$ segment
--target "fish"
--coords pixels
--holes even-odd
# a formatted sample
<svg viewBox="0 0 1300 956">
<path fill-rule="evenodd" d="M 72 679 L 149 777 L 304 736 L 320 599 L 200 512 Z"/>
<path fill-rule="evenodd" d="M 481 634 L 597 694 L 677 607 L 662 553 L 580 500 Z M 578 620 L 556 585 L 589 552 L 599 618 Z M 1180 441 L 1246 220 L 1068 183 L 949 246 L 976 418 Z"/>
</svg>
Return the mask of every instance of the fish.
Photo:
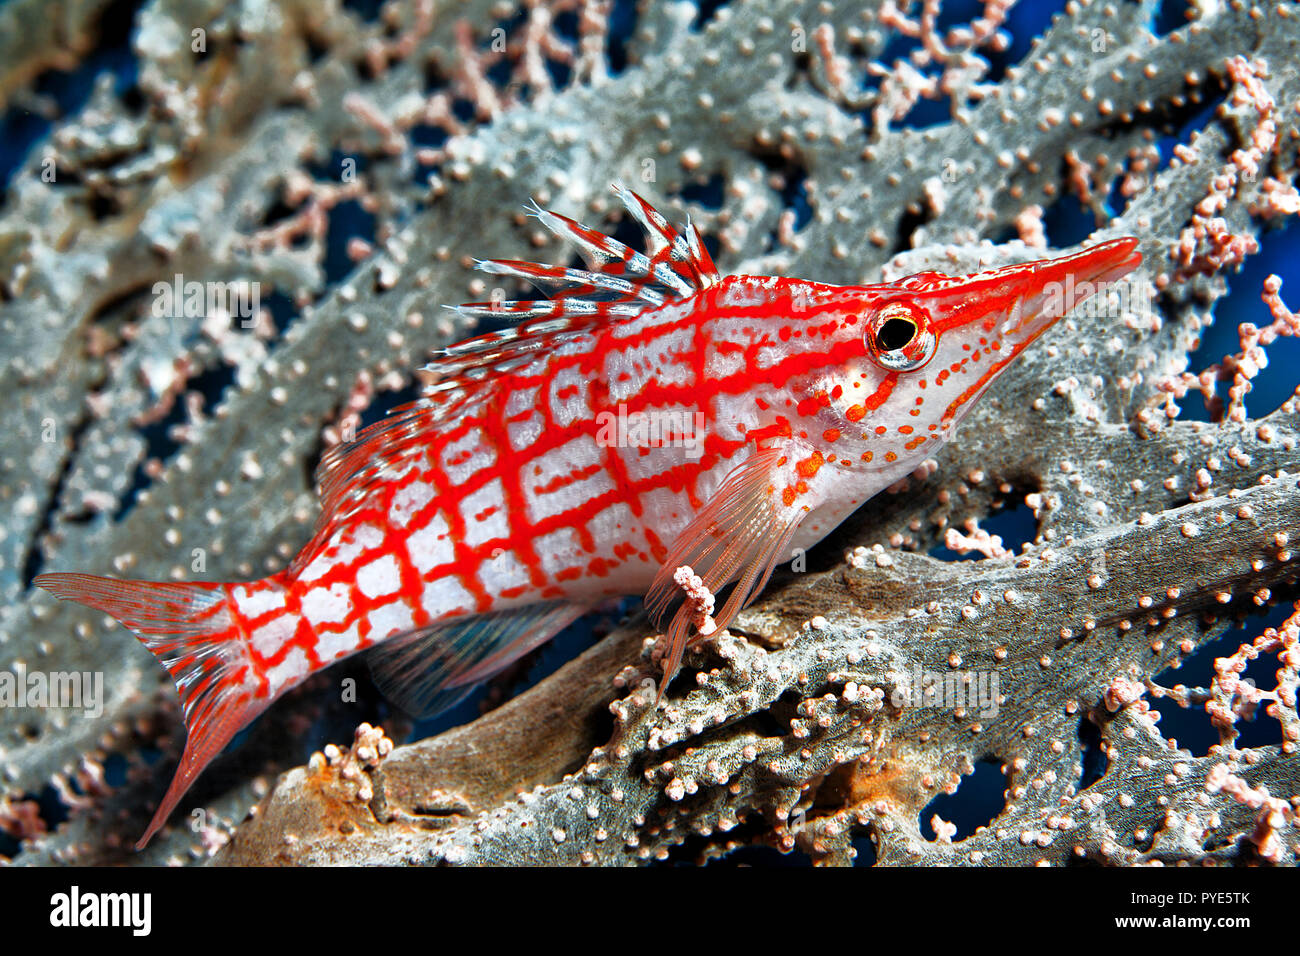
<svg viewBox="0 0 1300 956">
<path fill-rule="evenodd" d="M 466 320 L 493 319 L 503 326 L 433 353 L 420 396 L 326 453 L 316 474 L 322 509 L 311 539 L 283 571 L 248 582 L 148 582 L 72 572 L 41 573 L 33 581 L 53 596 L 105 612 L 132 631 L 169 671 L 181 699 L 188 740 L 172 780 L 137 848 L 147 845 L 208 763 L 271 702 L 322 668 L 366 650 L 379 685 L 404 709 L 423 716 L 445 710 L 496 673 L 612 597 L 642 594 L 649 617 L 666 640 L 660 695 L 679 668 L 685 648 L 708 630 L 723 628 L 764 589 L 774 567 L 816 544 L 873 496 L 912 472 L 954 434 L 955 427 L 1019 355 L 1080 301 L 1141 264 L 1135 237 L 1114 238 L 1063 256 L 956 276 L 927 271 L 889 282 L 844 286 L 770 275 L 720 274 L 690 218 L 677 228 L 643 198 L 617 182 L 612 189 L 644 236 L 643 252 L 532 202 L 528 213 L 579 253 L 586 268 L 509 260 L 476 261 L 487 275 L 533 283 L 545 298 L 476 302 L 453 307 Z M 720 611 L 704 619 L 699 602 L 734 584 Z"/>
</svg>

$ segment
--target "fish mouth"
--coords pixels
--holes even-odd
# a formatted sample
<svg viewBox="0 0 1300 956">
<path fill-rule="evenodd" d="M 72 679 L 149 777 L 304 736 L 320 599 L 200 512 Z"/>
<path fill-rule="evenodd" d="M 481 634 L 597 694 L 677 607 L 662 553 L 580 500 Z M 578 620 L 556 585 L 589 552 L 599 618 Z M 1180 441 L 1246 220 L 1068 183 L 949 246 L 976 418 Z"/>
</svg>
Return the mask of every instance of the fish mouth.
<svg viewBox="0 0 1300 956">
<path fill-rule="evenodd" d="M 1016 355 L 1057 321 L 1089 298 L 1133 271 L 1142 261 L 1137 238 L 1127 237 L 1101 243 L 1070 255 L 1009 268 L 1005 280 L 1007 292 L 1015 298 L 1001 322 L 996 323 L 995 330 L 1010 343 Z"/>
<path fill-rule="evenodd" d="M 955 330 L 959 339 L 990 338 L 997 357 L 971 386 L 950 403 L 941 420 L 949 427 L 956 424 L 971 410 L 975 401 L 1022 352 L 1057 321 L 1101 289 L 1132 272 L 1142 261 L 1137 238 L 1127 237 L 1107 241 L 1063 257 L 1004 267 L 962 286 L 952 302 L 952 314 L 938 331 Z"/>
</svg>

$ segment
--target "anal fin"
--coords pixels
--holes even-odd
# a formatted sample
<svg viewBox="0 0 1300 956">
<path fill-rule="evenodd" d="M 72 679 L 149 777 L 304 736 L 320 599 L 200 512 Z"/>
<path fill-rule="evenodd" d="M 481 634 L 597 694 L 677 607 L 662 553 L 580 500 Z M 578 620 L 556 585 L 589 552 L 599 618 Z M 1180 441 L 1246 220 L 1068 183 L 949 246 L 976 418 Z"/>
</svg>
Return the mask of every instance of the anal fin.
<svg viewBox="0 0 1300 956">
<path fill-rule="evenodd" d="M 588 610 L 587 606 L 563 602 L 547 602 L 499 612 L 449 619 L 430 626 L 392 637 L 373 650 L 369 661 L 372 673 L 384 694 L 417 719 L 432 716 L 455 705 L 480 684 L 528 652 L 549 640 Z"/>
</svg>

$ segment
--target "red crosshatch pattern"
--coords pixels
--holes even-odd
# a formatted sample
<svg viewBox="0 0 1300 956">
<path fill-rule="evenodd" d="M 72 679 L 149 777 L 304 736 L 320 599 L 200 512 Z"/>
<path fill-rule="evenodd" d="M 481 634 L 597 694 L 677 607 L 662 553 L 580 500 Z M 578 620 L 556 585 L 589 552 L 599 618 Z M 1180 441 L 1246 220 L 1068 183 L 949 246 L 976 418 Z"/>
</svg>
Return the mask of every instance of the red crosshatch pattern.
<svg viewBox="0 0 1300 956">
<path fill-rule="evenodd" d="M 626 209 L 647 235 L 644 254 L 535 205 L 532 214 L 587 257 L 588 270 L 500 260 L 478 263 L 489 274 L 526 279 L 554 298 L 457 307 L 465 317 L 510 315 L 518 324 L 445 349 L 426 369 L 434 381 L 421 397 L 326 456 L 319 473 L 323 514 L 311 542 L 284 572 L 259 581 L 233 584 L 155 584 L 55 572 L 36 582 L 56 595 L 103 609 L 135 631 L 169 668 L 183 697 L 189 737 L 181 765 L 144 839 L 160 827 L 189 784 L 235 732 L 288 688 L 340 658 L 381 644 L 377 673 L 392 679 L 398 698 L 421 708 L 447 705 L 607 596 L 645 592 L 648 611 L 669 637 L 664 682 L 671 678 L 694 631 L 673 572 L 688 564 L 711 592 L 738 582 L 715 620 L 722 628 L 761 590 L 774 566 L 821 539 L 870 497 L 918 467 L 1014 358 L 1078 301 L 1137 266 L 1136 240 L 1114 239 L 1073 255 L 958 277 L 926 272 L 892 283 L 846 287 L 768 276 L 719 276 L 694 227 L 674 230 L 643 198 L 615 186 Z M 649 440 L 626 429 L 628 422 L 667 422 Z"/>
</svg>

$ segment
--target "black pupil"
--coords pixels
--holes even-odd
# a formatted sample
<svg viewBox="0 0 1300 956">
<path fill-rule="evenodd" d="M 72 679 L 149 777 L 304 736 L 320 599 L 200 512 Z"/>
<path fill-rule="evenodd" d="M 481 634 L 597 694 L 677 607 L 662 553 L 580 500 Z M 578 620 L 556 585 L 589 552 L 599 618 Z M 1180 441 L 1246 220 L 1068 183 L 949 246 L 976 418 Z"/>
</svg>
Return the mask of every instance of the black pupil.
<svg viewBox="0 0 1300 956">
<path fill-rule="evenodd" d="M 910 343 L 916 331 L 916 324 L 910 320 L 901 318 L 889 318 L 879 329 L 876 334 L 876 345 L 882 351 L 892 351 L 903 348 Z"/>
</svg>

